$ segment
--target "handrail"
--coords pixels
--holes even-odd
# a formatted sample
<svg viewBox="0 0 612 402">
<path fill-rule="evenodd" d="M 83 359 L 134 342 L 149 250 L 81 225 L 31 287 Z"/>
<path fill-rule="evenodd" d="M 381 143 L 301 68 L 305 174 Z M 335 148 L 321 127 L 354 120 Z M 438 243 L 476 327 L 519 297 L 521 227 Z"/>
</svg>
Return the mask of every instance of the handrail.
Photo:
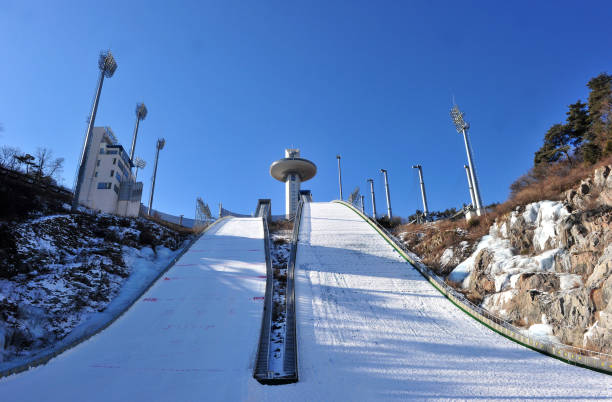
<svg viewBox="0 0 612 402">
<path fill-rule="evenodd" d="M 43 350 L 33 355 L 26 361 L 13 364 L 9 363 L 3 368 L 4 364 L 0 364 L 0 378 L 25 371 L 31 368 L 45 364 L 53 358 L 85 341 L 101 332 L 112 324 L 126 312 L 185 254 L 193 245 L 198 240 L 211 228 L 227 218 L 219 218 L 199 234 L 195 235 L 193 239 L 185 246 L 183 250 L 172 259 L 164 269 L 160 271 L 152 281 L 132 298 L 122 309 L 110 313 L 111 317 L 107 321 L 93 325 L 88 329 L 84 330 L 82 334 L 75 339 L 71 339 L 69 334 L 55 345 L 49 348 Z"/>
<path fill-rule="evenodd" d="M 397 252 L 419 272 L 441 293 L 464 312 L 489 328 L 507 338 L 524 346 L 568 363 L 607 374 L 612 374 L 612 355 L 566 345 L 523 334 L 521 330 L 510 323 L 490 312 L 470 302 L 464 295 L 453 288 L 421 262 L 417 256 L 411 252 L 394 236 L 376 222 L 348 203 L 337 200 L 335 202 L 343 205 L 353 210 L 374 228 Z"/>
</svg>

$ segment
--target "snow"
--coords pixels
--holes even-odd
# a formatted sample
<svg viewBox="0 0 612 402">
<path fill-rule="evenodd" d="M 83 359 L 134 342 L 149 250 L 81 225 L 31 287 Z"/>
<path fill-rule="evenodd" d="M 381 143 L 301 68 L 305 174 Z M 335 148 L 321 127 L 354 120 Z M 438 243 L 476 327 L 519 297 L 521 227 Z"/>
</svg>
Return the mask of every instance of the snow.
<svg viewBox="0 0 612 402">
<path fill-rule="evenodd" d="M 582 279 L 580 275 L 572 274 L 559 274 L 560 284 L 560 290 L 567 291 L 582 286 Z"/>
<path fill-rule="evenodd" d="M 524 335 L 532 338 L 539 339 L 545 342 L 561 343 L 559 339 L 555 336 L 553 334 L 552 326 L 546 323 L 542 323 L 540 324 L 536 324 L 532 325 L 527 329 L 522 331 Z"/>
<path fill-rule="evenodd" d="M 528 205 L 527 207 L 539 204 L 537 216 L 535 222 L 536 228 L 534 232 L 533 243 L 536 251 L 545 251 L 549 244 L 549 241 L 553 240 L 557 235 L 556 227 L 560 220 L 569 215 L 569 212 L 561 202 L 549 201 L 541 201 L 541 202 Z"/>
<path fill-rule="evenodd" d="M 305 206 L 300 233 L 296 270 L 297 319 L 300 380 L 297 384 L 265 388 L 255 383 L 250 387 L 249 400 L 266 401 L 348 401 L 458 399 L 553 399 L 611 397 L 612 393 L 612 377 L 568 365 L 518 345 L 493 332 L 463 313 L 440 294 L 364 221 L 344 205 L 329 203 L 310 203 Z"/>
<path fill-rule="evenodd" d="M 34 368 L 27 372 L 0 379 L 3 400 L 44 401 L 203 400 L 247 400 L 246 387 L 252 380 L 252 369 L 258 344 L 262 314 L 266 272 L 263 239 L 263 227 L 261 218 L 232 218 L 220 222 L 196 242 L 163 277 L 159 280 L 122 316 L 105 330 L 40 367 Z M 139 255 L 143 265 L 137 271 L 144 275 L 146 264 L 143 260 L 151 256 L 145 251 Z"/>
<path fill-rule="evenodd" d="M 44 366 L 0 380 L 3 399 L 28 401 L 123 400 L 341 401 L 436 399 L 555 399 L 612 397 L 612 377 L 568 365 L 513 343 L 468 317 L 441 295 L 386 242 L 368 223 L 342 204 L 312 203 L 304 207 L 296 266 L 296 297 L 300 382 L 281 386 L 263 386 L 251 377 L 258 342 L 265 282 L 258 278 L 266 273 L 261 218 L 228 219 L 209 231 L 130 310 L 106 330 Z"/>
</svg>

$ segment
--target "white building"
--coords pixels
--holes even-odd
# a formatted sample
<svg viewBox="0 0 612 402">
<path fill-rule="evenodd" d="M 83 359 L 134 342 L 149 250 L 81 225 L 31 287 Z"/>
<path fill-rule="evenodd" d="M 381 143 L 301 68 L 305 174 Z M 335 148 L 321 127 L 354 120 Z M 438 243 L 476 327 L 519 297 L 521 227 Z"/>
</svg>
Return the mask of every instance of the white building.
<svg viewBox="0 0 612 402">
<path fill-rule="evenodd" d="M 79 197 L 79 203 L 91 209 L 123 216 L 138 217 L 143 187 L 143 182 L 136 182 L 132 170 L 133 164 L 128 155 L 118 142 L 110 127 L 94 127 L 89 148 L 83 181 Z"/>
</svg>

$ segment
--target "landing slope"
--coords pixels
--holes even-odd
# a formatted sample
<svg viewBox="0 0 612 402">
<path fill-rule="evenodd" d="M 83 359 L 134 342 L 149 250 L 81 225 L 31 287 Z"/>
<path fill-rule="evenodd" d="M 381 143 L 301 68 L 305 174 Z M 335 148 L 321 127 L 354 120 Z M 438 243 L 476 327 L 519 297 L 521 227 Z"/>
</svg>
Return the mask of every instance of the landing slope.
<svg viewBox="0 0 612 402">
<path fill-rule="evenodd" d="M 549 398 L 554 399 L 612 397 L 612 377 L 571 366 L 527 349 L 503 338 L 464 314 L 440 294 L 363 220 L 346 206 L 332 203 L 305 204 L 296 267 L 296 286 L 300 382 L 294 385 L 280 387 L 256 399 L 273 400 L 348 400 L 352 401 L 467 398 L 488 399 Z"/>
<path fill-rule="evenodd" d="M 266 271 L 263 238 L 262 218 L 233 218 L 221 222 L 199 239 L 191 248 L 135 305 L 110 327 L 96 336 L 38 368 L 0 380 L 0 392 L 4 401 L 124 401 L 247 400 L 247 390 L 257 347 L 262 313 Z"/>
</svg>

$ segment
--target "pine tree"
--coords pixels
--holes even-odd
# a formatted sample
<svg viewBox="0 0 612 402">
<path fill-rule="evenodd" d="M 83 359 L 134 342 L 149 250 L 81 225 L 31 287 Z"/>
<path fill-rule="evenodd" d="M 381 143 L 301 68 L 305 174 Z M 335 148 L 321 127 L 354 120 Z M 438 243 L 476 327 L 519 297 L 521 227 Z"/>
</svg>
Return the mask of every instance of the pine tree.
<svg viewBox="0 0 612 402">
<path fill-rule="evenodd" d="M 588 111 L 590 119 L 590 127 L 587 134 L 588 141 L 592 143 L 590 153 L 604 155 L 612 152 L 612 75 L 602 73 L 589 81 L 587 85 L 591 91 L 588 100 Z M 595 148 L 599 148 L 597 152 Z"/>
<path fill-rule="evenodd" d="M 555 162 L 559 160 L 562 155 L 566 155 L 567 159 L 571 161 L 569 153 L 571 148 L 569 144 L 571 139 L 571 130 L 568 125 L 555 124 L 546 133 L 543 146 L 534 154 L 534 162 L 535 164 Z"/>
<path fill-rule="evenodd" d="M 574 104 L 569 105 L 569 111 L 566 112 L 567 118 L 567 126 L 570 144 L 575 147 L 579 147 L 585 139 L 590 125 L 589 115 L 586 104 L 579 100 Z"/>
</svg>

